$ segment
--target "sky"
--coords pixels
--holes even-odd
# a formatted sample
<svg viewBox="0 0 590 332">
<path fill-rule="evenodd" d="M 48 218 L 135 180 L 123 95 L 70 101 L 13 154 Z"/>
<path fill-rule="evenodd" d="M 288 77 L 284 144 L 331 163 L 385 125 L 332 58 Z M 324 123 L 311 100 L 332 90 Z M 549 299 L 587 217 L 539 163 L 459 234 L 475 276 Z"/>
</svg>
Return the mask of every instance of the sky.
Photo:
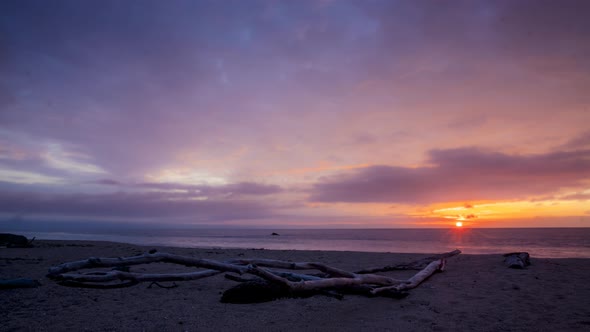
<svg viewBox="0 0 590 332">
<path fill-rule="evenodd" d="M 590 227 L 590 34 L 590 1 L 459 1 L 338 1 L 322 0 L 280 1 L 24 0 L 0 1 L 0 222 L 7 226 L 36 220 L 48 225 L 66 222 L 168 226 L 377 227 L 453 227 L 458 220 L 468 227 Z"/>
</svg>

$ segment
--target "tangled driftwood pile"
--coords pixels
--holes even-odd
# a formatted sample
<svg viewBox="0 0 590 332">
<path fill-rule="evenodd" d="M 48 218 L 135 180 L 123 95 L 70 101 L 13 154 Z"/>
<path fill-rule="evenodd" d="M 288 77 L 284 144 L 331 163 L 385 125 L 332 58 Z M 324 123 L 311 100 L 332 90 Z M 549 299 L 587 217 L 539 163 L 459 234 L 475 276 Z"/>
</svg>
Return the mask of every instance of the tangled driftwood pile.
<svg viewBox="0 0 590 332">
<path fill-rule="evenodd" d="M 225 292 L 222 298 L 223 302 L 240 303 L 262 302 L 282 297 L 303 297 L 318 294 L 341 297 L 341 292 L 361 294 L 368 296 L 384 296 L 397 298 L 406 296 L 408 290 L 416 287 L 434 273 L 445 269 L 447 258 L 459 254 L 458 250 L 425 258 L 412 263 L 381 267 L 352 272 L 346 271 L 317 262 L 293 262 L 265 259 L 239 259 L 223 262 L 153 251 L 138 256 L 111 258 L 89 258 L 85 260 L 66 263 L 50 268 L 48 277 L 65 286 L 78 287 L 103 288 L 128 287 L 144 282 L 184 281 L 200 279 L 226 272 L 242 275 L 247 273 L 257 277 L 253 279 L 246 279 L 230 274 L 225 276 L 230 279 L 243 283 Z M 156 262 L 172 263 L 191 267 L 204 268 L 204 270 L 184 273 L 169 273 L 159 274 L 130 272 L 129 266 Z M 395 270 L 420 270 L 409 279 L 402 280 L 374 273 Z M 283 270 L 319 270 L 320 274 L 305 274 L 289 272 Z M 112 270 L 81 273 L 75 271 L 91 268 L 113 268 Z"/>
</svg>

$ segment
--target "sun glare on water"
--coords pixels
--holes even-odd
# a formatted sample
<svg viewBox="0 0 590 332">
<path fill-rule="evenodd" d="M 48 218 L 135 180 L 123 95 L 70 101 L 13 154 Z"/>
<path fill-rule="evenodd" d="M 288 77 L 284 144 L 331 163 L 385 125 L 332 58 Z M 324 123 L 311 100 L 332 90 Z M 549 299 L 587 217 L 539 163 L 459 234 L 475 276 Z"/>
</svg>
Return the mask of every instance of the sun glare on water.
<svg viewBox="0 0 590 332">
<path fill-rule="evenodd" d="M 457 221 L 455 225 L 457 226 L 455 227 L 462 227 L 463 225 L 464 224 L 460 221 Z"/>
</svg>

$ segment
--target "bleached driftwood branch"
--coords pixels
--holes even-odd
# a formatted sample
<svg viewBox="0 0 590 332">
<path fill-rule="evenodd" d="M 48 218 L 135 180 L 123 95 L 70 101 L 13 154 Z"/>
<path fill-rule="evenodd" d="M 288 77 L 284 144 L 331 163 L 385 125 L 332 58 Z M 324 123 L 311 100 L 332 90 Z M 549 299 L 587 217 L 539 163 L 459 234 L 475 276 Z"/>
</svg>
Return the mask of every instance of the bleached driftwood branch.
<svg viewBox="0 0 590 332">
<path fill-rule="evenodd" d="M 416 287 L 436 272 L 442 272 L 446 267 L 446 259 L 442 258 L 442 259 L 437 260 L 430 263 L 422 270 L 421 270 L 412 277 L 405 282 L 393 286 L 376 288 L 371 291 L 375 295 L 381 292 L 394 290 L 397 291 L 402 291 L 411 289 Z"/>
<path fill-rule="evenodd" d="M 216 275 L 222 272 L 245 273 L 260 277 L 259 281 L 247 280 L 244 284 L 248 282 L 256 284 L 258 290 L 261 282 L 276 285 L 268 288 L 280 295 L 265 295 L 264 299 L 315 293 L 325 293 L 332 290 L 349 290 L 372 296 L 396 296 L 405 291 L 414 288 L 436 272 L 445 270 L 445 257 L 430 262 L 422 269 L 407 281 L 381 275 L 369 273 L 365 270 L 354 273 L 316 262 L 291 262 L 267 259 L 239 259 L 226 262 L 196 258 L 166 253 L 151 252 L 142 255 L 116 258 L 94 258 L 66 263 L 50 268 L 48 277 L 69 286 L 106 288 L 132 286 L 140 282 L 184 281 L 204 278 Z M 138 273 L 123 271 L 123 267 L 156 262 L 171 263 L 207 269 L 183 273 Z M 324 273 L 323 277 L 275 270 L 269 268 L 293 270 L 318 270 Z M 110 271 L 79 273 L 71 273 L 83 269 L 104 268 L 116 268 Z M 461 252 L 457 250 L 437 256 L 451 257 Z M 418 266 L 425 260 L 415 261 L 413 266 Z M 101 283 L 111 283 L 100 287 Z M 121 282 L 118 284 L 111 284 L 115 281 Z"/>
<path fill-rule="evenodd" d="M 184 273 L 150 274 L 152 273 L 135 273 L 113 270 L 111 271 L 102 273 L 82 274 L 66 273 L 58 275 L 55 279 L 64 280 L 73 280 L 79 282 L 106 282 L 120 280 L 126 280 L 140 282 L 182 281 L 195 280 L 204 278 L 219 274 L 222 271 L 214 270 L 207 270 L 194 272 Z"/>
<path fill-rule="evenodd" d="M 421 259 L 413 262 L 404 264 L 390 265 L 383 267 L 378 267 L 357 271 L 354 273 L 361 274 L 372 273 L 393 271 L 402 270 L 421 270 L 425 268 L 429 264 L 433 261 L 438 260 L 444 258 L 449 258 L 457 255 L 462 252 L 456 248 L 455 250 L 448 252 L 427 257 Z"/>
<path fill-rule="evenodd" d="M 155 252 L 153 253 L 146 253 L 141 255 L 128 257 L 106 258 L 102 258 L 92 257 L 84 260 L 65 263 L 49 269 L 48 277 L 56 276 L 67 272 L 90 268 L 105 267 L 115 267 L 128 266 L 142 264 L 147 264 L 157 262 L 172 263 L 182 265 L 189 267 L 200 267 L 242 274 L 246 271 L 246 267 L 205 259 L 199 259 L 186 256 L 164 253 Z"/>
</svg>

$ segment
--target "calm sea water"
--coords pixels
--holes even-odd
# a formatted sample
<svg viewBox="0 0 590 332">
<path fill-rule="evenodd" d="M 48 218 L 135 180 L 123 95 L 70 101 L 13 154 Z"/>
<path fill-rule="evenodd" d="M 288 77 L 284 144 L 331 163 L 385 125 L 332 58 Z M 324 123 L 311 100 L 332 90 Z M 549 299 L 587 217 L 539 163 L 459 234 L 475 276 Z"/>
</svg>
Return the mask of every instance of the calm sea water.
<svg viewBox="0 0 590 332">
<path fill-rule="evenodd" d="M 99 240 L 122 242 L 145 245 L 159 245 L 185 247 L 214 248 L 249 248 L 313 250 L 422 253 L 436 253 L 448 251 L 458 248 L 466 254 L 481 254 L 504 253 L 515 251 L 527 251 L 534 257 L 561 258 L 590 258 L 590 228 L 548 228 L 496 229 L 464 229 L 286 229 L 280 230 L 258 229 L 201 229 L 179 230 L 143 230 L 94 233 L 20 232 L 30 237 L 35 236 L 40 239 Z M 277 236 L 270 235 L 273 231 L 281 234 Z"/>
</svg>

